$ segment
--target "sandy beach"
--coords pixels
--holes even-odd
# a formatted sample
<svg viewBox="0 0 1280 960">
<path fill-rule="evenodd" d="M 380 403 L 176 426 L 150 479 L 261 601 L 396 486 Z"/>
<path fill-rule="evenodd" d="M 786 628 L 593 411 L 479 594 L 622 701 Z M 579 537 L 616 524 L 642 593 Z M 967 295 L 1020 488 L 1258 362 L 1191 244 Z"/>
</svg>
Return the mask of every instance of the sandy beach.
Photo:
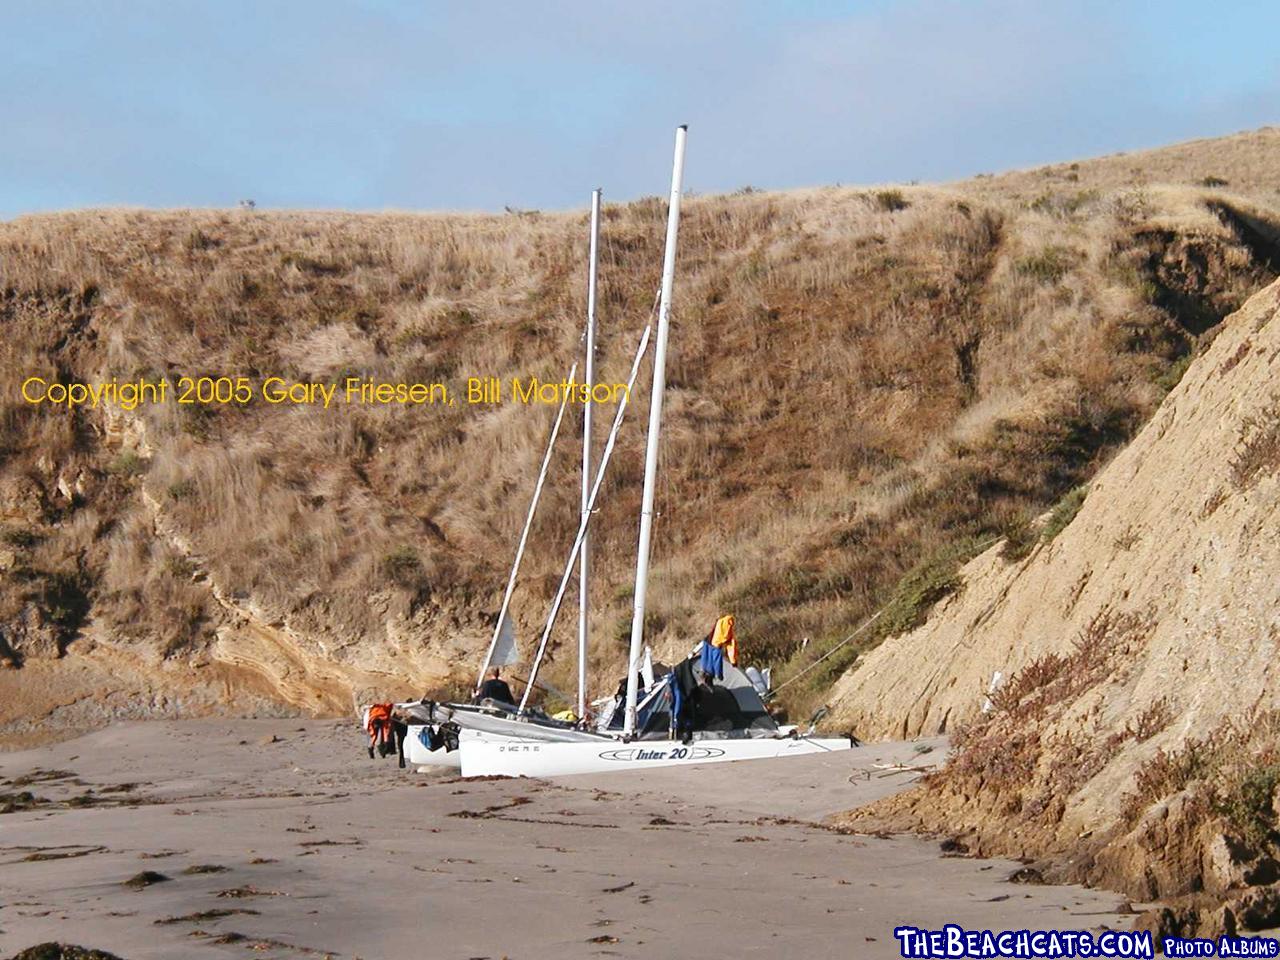
<svg viewBox="0 0 1280 960">
<path fill-rule="evenodd" d="M 504 780 L 478 782 L 396 769 L 394 760 L 368 761 L 351 722 L 265 720 L 128 722 L 42 750 L 0 755 L 4 815 L 0 817 L 0 956 L 52 939 L 107 950 L 129 960 L 188 957 L 517 958 L 696 956 L 893 957 L 896 924 L 1079 928 L 1128 927 L 1118 895 L 1066 886 L 1032 886 L 1007 882 L 1017 863 L 946 856 L 934 840 L 841 835 L 820 825 L 823 818 L 906 786 L 918 774 L 890 767 L 935 762 L 945 754 L 942 742 L 872 745 L 846 754 L 550 781 Z"/>
</svg>

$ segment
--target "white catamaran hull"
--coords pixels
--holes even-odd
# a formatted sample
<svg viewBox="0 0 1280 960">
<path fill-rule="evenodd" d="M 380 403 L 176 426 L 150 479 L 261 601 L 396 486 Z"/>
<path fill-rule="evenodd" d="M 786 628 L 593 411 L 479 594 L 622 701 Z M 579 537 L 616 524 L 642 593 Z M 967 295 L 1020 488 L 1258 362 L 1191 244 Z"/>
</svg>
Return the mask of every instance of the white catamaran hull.
<svg viewBox="0 0 1280 960">
<path fill-rule="evenodd" d="M 435 750 L 430 749 L 429 742 L 431 727 L 427 725 L 410 723 L 404 741 L 404 752 L 406 763 L 421 767 L 439 767 L 457 769 L 461 769 L 461 749 L 449 751 L 443 746 Z"/>
<path fill-rule="evenodd" d="M 485 717 L 484 722 L 491 723 L 495 729 L 478 729 L 464 727 L 458 731 L 459 748 L 451 751 L 442 746 L 434 751 L 430 749 L 431 726 L 409 723 L 404 745 L 406 763 L 421 767 L 440 767 L 461 770 L 463 746 L 471 743 L 524 744 L 554 742 L 577 742 L 589 745 L 609 744 L 614 742 L 608 738 L 579 731 L 539 727 L 535 724 L 521 721 L 503 721 L 499 718 Z M 505 729 L 512 732 L 502 732 L 501 723 L 510 724 Z"/>
<path fill-rule="evenodd" d="M 463 777 L 496 775 L 542 777 L 641 769 L 675 765 L 697 765 L 741 760 L 785 757 L 850 750 L 853 743 L 847 738 L 785 738 L 698 740 L 688 744 L 677 741 L 645 741 L 598 743 L 501 742 L 489 739 L 468 739 L 461 746 Z"/>
</svg>

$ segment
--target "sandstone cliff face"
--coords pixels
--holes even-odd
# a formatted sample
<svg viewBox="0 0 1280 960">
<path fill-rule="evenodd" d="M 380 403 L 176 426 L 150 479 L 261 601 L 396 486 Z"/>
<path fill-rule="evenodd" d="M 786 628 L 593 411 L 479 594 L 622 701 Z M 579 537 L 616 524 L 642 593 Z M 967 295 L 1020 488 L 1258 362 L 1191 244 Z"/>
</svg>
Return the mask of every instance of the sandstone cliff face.
<svg viewBox="0 0 1280 960">
<path fill-rule="evenodd" d="M 1145 622 L 1143 646 L 1099 706 L 1108 725 L 1120 725 L 1161 697 L 1169 697 L 1179 719 L 1168 732 L 1172 737 L 1280 694 L 1270 680 L 1280 631 L 1280 488 L 1275 462 L 1257 462 L 1280 425 L 1280 323 L 1275 323 L 1280 287 L 1272 284 L 1231 317 L 1135 440 L 1092 481 L 1080 512 L 1062 533 L 1018 562 L 1002 559 L 1003 544 L 995 545 L 963 568 L 964 588 L 938 605 L 921 629 L 886 641 L 845 674 L 833 693 L 839 717 L 869 737 L 913 736 L 943 732 L 977 716 L 995 673 L 1007 678 L 1040 656 L 1071 653 L 1088 626 L 1100 617 L 1135 616 Z"/>
<path fill-rule="evenodd" d="M 1280 910 L 1275 840 L 1280 796 L 1280 300 L 1280 284 L 1271 284 L 1229 319 L 1139 435 L 1091 482 L 1083 507 L 1063 532 L 1019 562 L 1005 561 L 998 545 L 965 566 L 963 589 L 938 606 L 922 628 L 888 640 L 844 676 L 836 689 L 839 716 L 869 736 L 955 733 L 956 755 L 945 771 L 916 792 L 871 814 L 902 826 L 967 833 L 973 849 L 1054 858 L 1062 875 L 1118 886 L 1135 898 L 1184 897 L 1188 905 L 1143 921 L 1170 931 L 1229 932 L 1236 926 L 1274 925 Z M 995 671 L 1006 679 L 982 711 Z"/>
</svg>

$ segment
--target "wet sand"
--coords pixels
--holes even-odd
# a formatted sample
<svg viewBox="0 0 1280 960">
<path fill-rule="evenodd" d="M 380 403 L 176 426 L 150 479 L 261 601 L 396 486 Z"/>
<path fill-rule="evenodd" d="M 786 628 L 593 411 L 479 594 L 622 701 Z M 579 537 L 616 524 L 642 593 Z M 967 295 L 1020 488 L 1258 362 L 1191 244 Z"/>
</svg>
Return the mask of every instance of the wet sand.
<svg viewBox="0 0 1280 960">
<path fill-rule="evenodd" d="M 469 781 L 396 769 L 395 759 L 368 761 L 353 724 L 326 721 L 203 721 L 128 722 L 39 751 L 0 754 L 0 806 L 26 807 L 0 815 L 0 957 L 49 939 L 97 947 L 126 958 L 315 957 L 377 958 L 758 957 L 897 957 L 894 925 L 955 923 L 982 928 L 1127 928 L 1132 918 L 1115 914 L 1121 896 L 1074 887 L 1014 885 L 1006 881 L 1018 864 L 944 856 L 937 841 L 843 835 L 818 825 L 822 818 L 904 787 L 918 774 L 885 767 L 938 762 L 942 743 L 873 745 L 845 754 L 535 781 Z M 136 888 L 124 884 L 145 870 L 169 878 Z"/>
</svg>

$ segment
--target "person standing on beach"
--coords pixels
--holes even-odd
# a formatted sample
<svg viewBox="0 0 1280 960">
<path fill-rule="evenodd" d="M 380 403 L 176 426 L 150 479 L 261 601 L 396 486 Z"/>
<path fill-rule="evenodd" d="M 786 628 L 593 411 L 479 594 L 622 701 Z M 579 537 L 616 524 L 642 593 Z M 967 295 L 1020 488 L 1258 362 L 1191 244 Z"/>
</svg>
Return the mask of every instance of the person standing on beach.
<svg viewBox="0 0 1280 960">
<path fill-rule="evenodd" d="M 489 677 L 482 684 L 477 692 L 476 700 L 478 701 L 488 698 L 505 704 L 514 704 L 515 700 L 509 685 L 500 678 L 500 668 L 495 666 L 489 672 Z"/>
</svg>

